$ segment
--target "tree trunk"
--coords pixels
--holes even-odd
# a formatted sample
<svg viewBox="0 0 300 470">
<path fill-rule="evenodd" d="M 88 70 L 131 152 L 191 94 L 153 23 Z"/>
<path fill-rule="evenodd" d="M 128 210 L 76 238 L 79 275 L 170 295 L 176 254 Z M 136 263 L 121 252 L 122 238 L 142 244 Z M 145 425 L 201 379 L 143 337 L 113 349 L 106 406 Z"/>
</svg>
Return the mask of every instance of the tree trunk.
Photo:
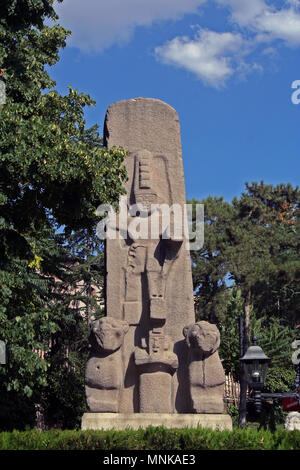
<svg viewBox="0 0 300 470">
<path fill-rule="evenodd" d="M 36 403 L 35 406 L 35 429 L 37 429 L 41 431 L 44 431 L 45 429 L 45 411 L 43 405 L 40 403 Z"/>
<path fill-rule="evenodd" d="M 244 312 L 245 318 L 244 337 L 244 352 L 245 350 L 245 353 L 249 346 L 250 326 L 250 317 L 251 297 L 251 291 L 250 288 L 247 292 L 245 301 L 245 305 Z"/>
<path fill-rule="evenodd" d="M 6 103 L 6 90 L 4 78 L 4 69 L 1 69 L 0 72 L 0 110 L 2 106 L 2 105 Z"/>
<path fill-rule="evenodd" d="M 244 365 L 241 365 L 240 370 L 240 392 L 239 415 L 239 427 L 244 428 L 246 424 L 247 412 L 247 387 L 248 389 L 246 369 Z M 250 318 L 251 296 L 251 290 L 249 289 L 246 294 L 245 304 L 244 311 L 244 320 L 243 343 L 243 355 L 247 350 L 249 345 L 250 323 Z"/>
</svg>

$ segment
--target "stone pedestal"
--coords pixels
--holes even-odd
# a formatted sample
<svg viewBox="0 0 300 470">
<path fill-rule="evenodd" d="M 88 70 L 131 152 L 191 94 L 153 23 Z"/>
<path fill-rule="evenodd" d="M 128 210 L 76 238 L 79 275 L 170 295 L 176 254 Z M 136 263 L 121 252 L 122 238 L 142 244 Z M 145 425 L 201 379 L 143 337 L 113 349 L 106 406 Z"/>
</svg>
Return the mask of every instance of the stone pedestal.
<svg viewBox="0 0 300 470">
<path fill-rule="evenodd" d="M 196 428 L 198 427 L 222 430 L 232 430 L 232 421 L 230 416 L 225 414 L 197 414 L 141 413 L 84 413 L 82 420 L 82 430 L 122 430 L 130 428 L 136 430 L 140 428 L 145 428 L 149 426 L 163 426 L 169 429 L 174 428 Z"/>
</svg>

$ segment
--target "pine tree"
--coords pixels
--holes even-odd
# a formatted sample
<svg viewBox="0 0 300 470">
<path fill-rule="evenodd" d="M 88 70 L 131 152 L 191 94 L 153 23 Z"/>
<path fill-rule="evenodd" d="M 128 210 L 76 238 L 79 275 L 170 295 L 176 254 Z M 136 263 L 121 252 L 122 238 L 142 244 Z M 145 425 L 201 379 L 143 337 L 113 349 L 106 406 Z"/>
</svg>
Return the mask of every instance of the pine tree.
<svg viewBox="0 0 300 470">
<path fill-rule="evenodd" d="M 200 201 L 193 200 L 189 202 L 193 204 L 201 203 L 204 204 L 204 246 L 199 250 L 191 252 L 191 256 L 194 288 L 195 294 L 195 300 L 196 318 L 209 321 L 215 323 L 221 320 L 225 314 L 227 297 L 227 281 L 229 269 L 228 259 L 226 255 L 229 241 L 228 236 L 228 229 L 233 218 L 233 209 L 231 205 L 224 201 L 222 197 L 208 197 L 207 199 Z"/>
<path fill-rule="evenodd" d="M 225 203 L 220 199 L 211 197 L 204 201 L 206 216 L 204 244 L 203 249 L 192 253 L 194 280 L 194 287 L 196 294 L 196 304 L 200 309 L 200 316 L 205 317 L 212 321 L 217 322 L 225 316 L 228 297 L 226 291 L 230 286 L 234 286 L 240 290 L 243 302 L 244 332 L 244 351 L 249 345 L 251 312 L 255 312 L 257 318 L 266 316 L 270 322 L 274 316 L 293 327 L 299 319 L 299 284 L 300 264 L 299 214 L 300 190 L 288 184 L 281 184 L 276 187 L 262 183 L 246 184 L 246 191 L 238 198 L 234 198 L 231 204 Z M 244 426 L 246 415 L 246 394 L 247 386 L 245 373 L 241 379 L 240 424 Z M 207 316 L 208 306 L 213 308 Z"/>
</svg>

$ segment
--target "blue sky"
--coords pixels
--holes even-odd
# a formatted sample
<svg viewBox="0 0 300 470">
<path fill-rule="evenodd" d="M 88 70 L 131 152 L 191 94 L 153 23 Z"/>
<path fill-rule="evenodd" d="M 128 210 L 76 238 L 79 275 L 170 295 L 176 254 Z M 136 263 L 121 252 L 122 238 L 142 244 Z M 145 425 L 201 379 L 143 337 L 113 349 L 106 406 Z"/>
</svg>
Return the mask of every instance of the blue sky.
<svg viewBox="0 0 300 470">
<path fill-rule="evenodd" d="M 201 199 L 211 195 L 223 196 L 228 202 L 243 191 L 245 182 L 262 181 L 269 184 L 290 183 L 295 186 L 299 184 L 300 155 L 300 105 L 292 104 L 292 83 L 300 78 L 300 0 L 281 1 L 253 0 L 108 0 L 65 0 L 55 8 L 60 16 L 59 23 L 73 31 L 66 48 L 61 52 L 61 60 L 50 72 L 60 92 L 66 94 L 68 85 L 92 96 L 98 104 L 86 111 L 87 126 L 98 123 L 101 133 L 106 109 L 112 102 L 141 96 L 161 99 L 176 108 L 180 121 L 187 198 Z"/>
</svg>

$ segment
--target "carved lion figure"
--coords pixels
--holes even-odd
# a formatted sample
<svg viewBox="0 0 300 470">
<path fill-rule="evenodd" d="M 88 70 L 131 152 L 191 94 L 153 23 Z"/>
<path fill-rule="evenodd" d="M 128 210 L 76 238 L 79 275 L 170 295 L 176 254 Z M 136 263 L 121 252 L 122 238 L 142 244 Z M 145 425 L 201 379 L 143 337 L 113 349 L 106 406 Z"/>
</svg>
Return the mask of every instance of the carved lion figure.
<svg viewBox="0 0 300 470">
<path fill-rule="evenodd" d="M 90 412 L 118 412 L 119 408 L 119 395 L 123 385 L 123 368 L 121 348 L 125 334 L 129 331 L 129 326 L 127 322 L 109 317 L 105 317 L 92 322 L 90 332 L 89 339 L 91 346 L 91 350 L 86 364 L 85 377 L 85 387 L 87 403 Z"/>
<path fill-rule="evenodd" d="M 223 394 L 224 392 L 225 374 L 219 357 L 218 350 L 220 343 L 220 334 L 218 329 L 215 325 L 205 321 L 201 321 L 194 324 L 186 326 L 183 331 L 189 350 L 189 373 L 190 391 L 192 410 L 195 413 L 215 413 L 219 414 L 224 412 Z"/>
</svg>

